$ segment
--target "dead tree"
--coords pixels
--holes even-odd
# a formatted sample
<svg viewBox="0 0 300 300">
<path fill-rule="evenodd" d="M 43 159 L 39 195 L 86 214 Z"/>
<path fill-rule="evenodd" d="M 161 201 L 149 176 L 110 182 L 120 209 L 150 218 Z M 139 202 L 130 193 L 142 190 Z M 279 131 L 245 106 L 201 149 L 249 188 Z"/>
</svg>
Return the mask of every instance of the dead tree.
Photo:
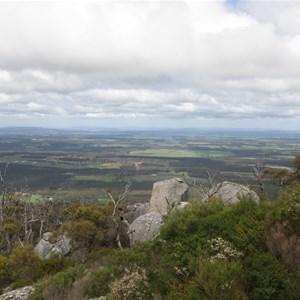
<svg viewBox="0 0 300 300">
<path fill-rule="evenodd" d="M 265 185 L 264 181 L 266 173 L 266 165 L 263 161 L 263 163 L 256 163 L 252 168 L 252 172 L 254 176 L 258 183 L 258 187 L 260 191 L 261 194 L 264 194 L 265 190 L 264 185 Z"/>
<path fill-rule="evenodd" d="M 224 181 L 221 178 L 221 173 L 219 169 L 214 169 L 213 171 L 212 169 L 206 171 L 206 177 L 204 182 L 202 183 L 197 183 L 196 179 L 194 178 L 192 182 L 184 175 L 185 182 L 189 185 L 192 186 L 199 188 L 203 198 L 205 199 L 205 202 L 208 202 L 214 195 L 218 193 L 218 192 L 222 186 Z"/>
<path fill-rule="evenodd" d="M 3 172 L 0 169 L 0 181 L 2 192 L 0 204 L 0 225 L 2 225 L 4 220 L 4 211 L 6 199 L 6 194 L 7 190 L 6 183 L 6 175 L 9 164 L 10 163 L 7 163 Z"/>
<path fill-rule="evenodd" d="M 221 173 L 219 169 L 215 169 L 217 170 L 207 170 L 206 173 L 207 173 L 206 182 L 205 184 L 201 184 L 200 182 L 199 186 L 203 195 L 206 200 L 206 202 L 210 201 L 213 197 L 215 195 L 216 195 L 222 186 L 224 181 L 220 179 L 221 175 Z"/>
<path fill-rule="evenodd" d="M 116 242 L 117 242 L 119 248 L 123 250 L 123 248 L 120 237 L 120 229 L 118 220 L 119 221 L 120 221 L 125 225 L 127 229 L 129 228 L 129 224 L 125 217 L 124 216 L 124 212 L 122 208 L 120 206 L 121 203 L 125 200 L 130 188 L 131 184 L 127 184 L 124 189 L 124 191 L 120 193 L 117 197 L 114 197 L 111 193 L 107 191 L 106 193 L 110 199 L 113 205 L 113 210 L 111 216 L 116 228 L 117 232 Z"/>
</svg>

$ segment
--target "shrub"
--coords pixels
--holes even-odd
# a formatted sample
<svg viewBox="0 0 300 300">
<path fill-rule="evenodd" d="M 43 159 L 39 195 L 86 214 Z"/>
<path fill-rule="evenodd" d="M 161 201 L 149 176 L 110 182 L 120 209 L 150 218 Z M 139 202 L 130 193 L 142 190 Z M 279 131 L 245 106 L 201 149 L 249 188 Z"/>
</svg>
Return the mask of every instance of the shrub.
<svg viewBox="0 0 300 300">
<path fill-rule="evenodd" d="M 265 215 L 269 208 L 268 203 L 256 203 L 250 199 L 242 198 L 239 202 L 235 204 L 230 206 L 230 208 L 224 217 L 228 219 L 234 220 L 235 225 L 233 225 L 234 229 L 228 239 L 231 242 L 239 249 L 241 250 L 247 255 L 260 250 L 265 250 L 265 232 L 266 228 L 265 221 Z"/>
<path fill-rule="evenodd" d="M 267 253 L 259 253 L 247 258 L 245 262 L 245 270 L 248 290 L 250 298 L 254 300 L 280 299 L 284 300 L 285 298 L 286 278 L 287 274 L 284 268 L 271 254 Z"/>
<path fill-rule="evenodd" d="M 74 221 L 70 221 L 63 224 L 62 229 L 71 238 L 73 246 L 73 248 L 77 249 L 78 248 L 85 248 L 90 251 L 91 250 L 98 244 L 100 239 L 101 241 L 101 236 L 95 225 L 95 224 L 90 221 L 84 220 L 78 220 Z"/>
<path fill-rule="evenodd" d="M 198 263 L 198 269 L 194 277 L 188 287 L 186 294 L 189 295 L 193 294 L 195 299 L 202 299 L 217 300 L 221 299 L 225 300 L 244 299 L 248 299 L 245 290 L 245 283 L 243 279 L 242 263 L 239 261 L 215 260 L 211 261 L 206 258 L 201 258 Z M 184 296 L 185 299 L 189 299 Z"/>
<path fill-rule="evenodd" d="M 100 228 L 102 228 L 106 227 L 111 219 L 111 215 L 112 211 L 111 207 L 105 207 L 97 205 L 84 206 L 77 204 L 72 204 L 64 210 L 64 214 L 65 214 L 67 220 L 84 220 L 92 222 L 96 226 Z"/>
<path fill-rule="evenodd" d="M 66 299 L 66 295 L 72 287 L 76 281 L 84 276 L 84 271 L 85 269 L 83 265 L 78 264 L 54 275 L 47 280 L 38 284 L 35 291 L 30 295 L 29 300 L 34 300 L 55 299 L 57 300 L 62 299 Z M 77 291 L 80 293 L 82 291 Z M 80 297 L 83 295 L 79 295 Z"/>
<path fill-rule="evenodd" d="M 146 270 L 134 266 L 133 270 L 126 269 L 123 275 L 118 279 L 112 282 L 110 286 L 111 291 L 110 296 L 111 299 L 120 300 L 142 300 L 153 299 L 152 295 L 149 289 L 149 284 L 148 279 L 146 275 Z"/>
<path fill-rule="evenodd" d="M 300 234 L 300 182 L 296 183 L 296 182 L 282 190 L 278 200 L 273 203 L 269 213 L 267 215 L 266 222 L 267 226 L 266 235 L 267 246 L 269 251 L 275 256 L 281 259 L 289 270 L 299 270 L 300 266 L 300 244 L 299 240 Z"/>
<path fill-rule="evenodd" d="M 124 273 L 124 271 L 132 266 L 139 268 L 149 267 L 151 259 L 151 243 L 146 243 L 142 244 L 138 244 L 134 247 L 122 251 L 118 249 L 108 249 L 104 248 L 90 254 L 87 262 L 89 266 L 94 266 L 98 261 L 98 269 L 91 272 L 87 278 L 83 286 L 84 295 L 90 297 L 104 296 L 110 291 L 109 287 L 110 283 L 121 278 Z"/>
<path fill-rule="evenodd" d="M 5 257 L 0 255 L 0 295 L 1 293 L 3 288 L 7 286 L 12 280 L 12 271 L 9 260 Z"/>
<path fill-rule="evenodd" d="M 107 295 L 110 291 L 109 285 L 114 279 L 114 275 L 113 277 L 114 270 L 113 270 L 109 268 L 105 268 L 91 272 L 88 277 L 84 283 L 83 288 L 83 292 L 84 296 L 91 297 L 96 297 L 103 296 Z"/>
<path fill-rule="evenodd" d="M 41 270 L 42 276 L 48 276 L 53 275 L 66 269 L 70 267 L 74 266 L 74 262 L 72 260 L 68 259 L 62 259 L 57 257 L 53 257 L 49 259 L 40 260 L 39 265 L 39 269 Z"/>
<path fill-rule="evenodd" d="M 39 266 L 40 260 L 39 256 L 35 253 L 32 244 L 27 246 L 17 246 L 9 257 L 9 261 L 12 269 L 12 276 L 14 281 L 13 288 L 17 288 L 26 285 L 30 284 L 39 278 L 41 275 Z"/>
<path fill-rule="evenodd" d="M 282 224 L 287 235 L 291 235 L 295 234 L 300 236 L 300 183 L 294 183 L 293 185 L 289 186 L 282 190 L 278 200 L 274 202 L 271 213 L 268 216 L 270 226 L 278 222 Z"/>
<path fill-rule="evenodd" d="M 238 203 L 226 206 L 222 203 L 218 201 L 213 201 L 206 204 L 199 202 L 194 202 L 184 210 L 178 210 L 169 214 L 166 219 L 164 225 L 161 230 L 161 237 L 168 242 L 173 241 L 177 241 L 186 245 L 186 249 L 189 253 L 193 252 L 195 256 L 198 251 L 208 250 L 210 246 L 208 240 L 220 237 L 236 246 L 240 250 L 246 253 L 260 249 L 265 249 L 264 234 L 265 230 L 264 219 L 266 208 L 262 205 L 256 204 L 252 199 L 241 199 Z"/>
</svg>

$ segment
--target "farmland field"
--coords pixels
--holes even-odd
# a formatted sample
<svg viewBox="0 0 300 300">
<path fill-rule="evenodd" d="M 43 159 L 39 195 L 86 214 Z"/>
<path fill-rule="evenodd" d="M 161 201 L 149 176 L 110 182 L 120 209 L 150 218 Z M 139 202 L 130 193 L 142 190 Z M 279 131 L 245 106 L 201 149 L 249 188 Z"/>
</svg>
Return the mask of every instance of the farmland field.
<svg viewBox="0 0 300 300">
<path fill-rule="evenodd" d="M 139 131 L 94 131 L 56 130 L 32 128 L 27 129 L 11 128 L 0 129 L 0 168 L 3 173 L 7 164 L 6 181 L 12 189 L 20 189 L 26 187 L 30 193 L 33 201 L 38 201 L 47 197 L 64 197 L 68 198 L 85 197 L 103 198 L 103 191 L 107 189 L 117 191 L 123 188 L 127 183 L 131 182 L 131 190 L 130 197 L 131 201 L 147 201 L 150 195 L 153 183 L 157 181 L 174 177 L 183 177 L 190 183 L 197 183 L 205 181 L 208 170 L 220 170 L 220 174 L 223 180 L 246 183 L 255 186 L 255 181 L 252 174 L 252 168 L 255 163 L 262 162 L 270 167 L 283 168 L 291 168 L 294 155 L 300 152 L 300 132 L 266 131 L 253 132 L 249 131 L 199 130 L 169 130 L 153 131 L 149 130 Z M 192 195 L 197 194 L 192 190 Z"/>
</svg>

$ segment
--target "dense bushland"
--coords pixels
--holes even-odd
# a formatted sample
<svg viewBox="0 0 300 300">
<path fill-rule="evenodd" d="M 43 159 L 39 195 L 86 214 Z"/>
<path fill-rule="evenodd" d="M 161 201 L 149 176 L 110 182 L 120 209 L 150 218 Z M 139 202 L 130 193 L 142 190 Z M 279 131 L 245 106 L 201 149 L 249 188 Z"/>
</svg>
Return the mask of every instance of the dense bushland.
<svg viewBox="0 0 300 300">
<path fill-rule="evenodd" d="M 131 248 L 123 250 L 105 248 L 92 252 L 85 264 L 86 272 L 76 273 L 75 279 L 73 271 L 66 271 L 42 283 L 31 299 L 54 299 L 47 296 L 50 289 L 63 296 L 56 295 L 56 299 L 65 299 L 75 294 L 80 295 L 78 299 L 86 299 L 108 295 L 108 299 L 246 299 L 298 299 L 300 292 L 300 272 L 298 267 L 291 263 L 286 257 L 293 256 L 295 261 L 299 261 L 299 253 L 290 247 L 282 247 L 279 252 L 274 251 L 274 246 L 277 242 L 276 238 L 270 232 L 274 226 L 282 226 L 282 239 L 288 239 L 292 236 L 300 237 L 297 226 L 296 214 L 289 215 L 290 207 L 296 207 L 300 199 L 300 194 L 296 195 L 300 189 L 300 184 L 295 184 L 284 189 L 281 194 L 278 202 L 262 202 L 258 204 L 249 199 L 243 199 L 238 203 L 226 206 L 217 199 L 206 204 L 195 201 L 183 210 L 174 210 L 167 216 L 159 238 L 155 241 L 138 244 Z M 71 277 L 66 281 L 65 276 Z"/>
</svg>

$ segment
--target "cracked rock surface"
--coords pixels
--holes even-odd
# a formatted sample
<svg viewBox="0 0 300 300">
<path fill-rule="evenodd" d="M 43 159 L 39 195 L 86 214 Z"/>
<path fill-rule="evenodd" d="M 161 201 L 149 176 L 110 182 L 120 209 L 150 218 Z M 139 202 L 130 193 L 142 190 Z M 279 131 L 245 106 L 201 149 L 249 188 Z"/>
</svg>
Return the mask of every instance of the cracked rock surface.
<svg viewBox="0 0 300 300">
<path fill-rule="evenodd" d="M 33 293 L 34 289 L 33 286 L 28 286 L 21 288 L 11 291 L 5 293 L 1 295 L 0 296 L 0 300 L 27 300 L 31 293 Z"/>
</svg>

